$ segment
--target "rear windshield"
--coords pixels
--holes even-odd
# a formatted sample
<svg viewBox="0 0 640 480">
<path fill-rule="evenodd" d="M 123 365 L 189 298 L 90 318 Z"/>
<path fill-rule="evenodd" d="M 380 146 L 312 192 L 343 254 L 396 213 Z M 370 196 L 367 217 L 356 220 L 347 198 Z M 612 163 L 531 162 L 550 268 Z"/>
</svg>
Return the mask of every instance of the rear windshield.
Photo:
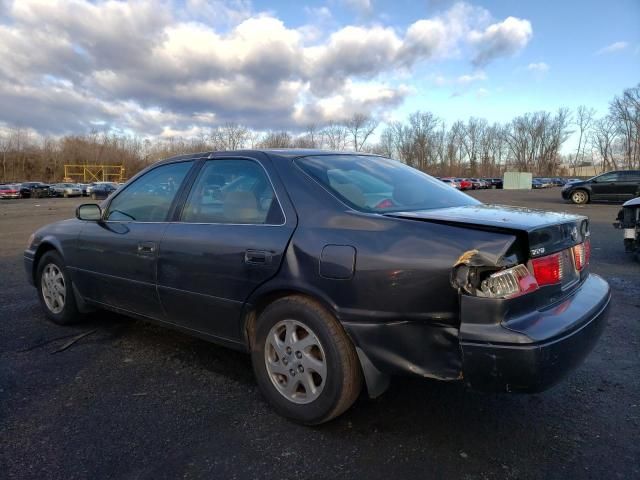
<svg viewBox="0 0 640 480">
<path fill-rule="evenodd" d="M 294 161 L 308 174 L 326 188 L 353 208 L 364 212 L 380 213 L 430 209 L 472 205 L 482 203 L 451 187 L 451 186 L 398 161 L 385 158 L 361 155 L 323 155 L 298 158 Z"/>
</svg>

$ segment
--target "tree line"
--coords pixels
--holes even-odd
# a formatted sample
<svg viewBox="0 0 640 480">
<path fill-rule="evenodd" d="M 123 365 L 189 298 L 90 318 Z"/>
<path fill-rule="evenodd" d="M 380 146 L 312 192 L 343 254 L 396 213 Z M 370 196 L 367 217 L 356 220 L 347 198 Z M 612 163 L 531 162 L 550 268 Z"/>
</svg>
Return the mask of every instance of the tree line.
<svg viewBox="0 0 640 480">
<path fill-rule="evenodd" d="M 234 150 L 246 148 L 314 148 L 371 152 L 394 158 L 421 170 L 436 175 L 471 176 L 496 176 L 507 170 L 527 171 L 543 176 L 576 174 L 577 167 L 594 164 L 601 170 L 640 168 L 640 83 L 617 96 L 610 102 L 608 112 L 599 118 L 594 109 L 582 105 L 573 112 L 565 107 L 554 112 L 542 111 L 526 113 L 504 123 L 490 123 L 484 119 L 474 117 L 447 125 L 445 121 L 431 112 L 417 111 L 403 121 L 388 122 L 382 129 L 376 119 L 366 114 L 356 113 L 346 120 L 329 122 L 323 125 L 309 125 L 303 132 L 279 131 L 259 132 L 238 123 L 226 123 L 196 137 L 149 138 L 95 131 L 82 135 L 68 135 L 60 137 L 39 136 L 26 129 L 10 128 L 0 132 L 0 181 L 40 180 L 49 182 L 63 180 L 65 164 L 91 164 L 124 165 L 127 177 L 157 160 L 179 154 L 215 150 Z M 562 155 L 560 150 L 573 132 L 577 134 L 577 145 L 574 152 Z"/>
</svg>

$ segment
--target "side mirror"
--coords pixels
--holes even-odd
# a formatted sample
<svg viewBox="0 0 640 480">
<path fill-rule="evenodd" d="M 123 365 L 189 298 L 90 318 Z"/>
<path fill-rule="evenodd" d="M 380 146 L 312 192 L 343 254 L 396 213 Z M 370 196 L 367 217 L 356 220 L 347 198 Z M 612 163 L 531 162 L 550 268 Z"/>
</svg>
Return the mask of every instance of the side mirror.
<svg viewBox="0 0 640 480">
<path fill-rule="evenodd" d="M 76 210 L 76 217 L 81 220 L 88 221 L 97 221 L 101 220 L 102 216 L 102 211 L 99 205 L 95 204 L 83 204 L 78 206 Z"/>
</svg>

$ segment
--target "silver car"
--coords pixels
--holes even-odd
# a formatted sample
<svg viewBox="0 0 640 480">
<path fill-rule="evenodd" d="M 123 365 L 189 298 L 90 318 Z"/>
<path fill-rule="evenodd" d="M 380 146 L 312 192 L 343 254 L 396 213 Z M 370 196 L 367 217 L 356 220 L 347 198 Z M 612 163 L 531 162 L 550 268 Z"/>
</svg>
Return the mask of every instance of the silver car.
<svg viewBox="0 0 640 480">
<path fill-rule="evenodd" d="M 82 196 L 82 190 L 77 184 L 67 183 L 59 183 L 51 186 L 51 191 L 53 195 L 57 197 L 61 196 L 67 198 L 67 197 Z"/>
</svg>

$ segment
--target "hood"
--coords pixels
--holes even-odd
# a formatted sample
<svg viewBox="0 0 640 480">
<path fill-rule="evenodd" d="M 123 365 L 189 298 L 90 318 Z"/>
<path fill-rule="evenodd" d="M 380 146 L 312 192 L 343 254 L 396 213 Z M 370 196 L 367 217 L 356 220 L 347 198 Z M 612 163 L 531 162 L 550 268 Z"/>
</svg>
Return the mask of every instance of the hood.
<svg viewBox="0 0 640 480">
<path fill-rule="evenodd" d="M 385 214 L 393 217 L 438 223 L 484 230 L 499 230 L 515 233 L 520 233 L 527 238 L 531 257 L 540 256 L 558 251 L 581 242 L 589 235 L 587 217 L 565 213 L 548 212 L 521 207 L 479 204 L 456 207 L 404 212 L 396 212 Z"/>
<path fill-rule="evenodd" d="M 576 186 L 583 186 L 583 185 L 591 183 L 590 180 L 581 180 L 579 181 L 568 182 L 562 187 L 564 188 Z"/>
</svg>

